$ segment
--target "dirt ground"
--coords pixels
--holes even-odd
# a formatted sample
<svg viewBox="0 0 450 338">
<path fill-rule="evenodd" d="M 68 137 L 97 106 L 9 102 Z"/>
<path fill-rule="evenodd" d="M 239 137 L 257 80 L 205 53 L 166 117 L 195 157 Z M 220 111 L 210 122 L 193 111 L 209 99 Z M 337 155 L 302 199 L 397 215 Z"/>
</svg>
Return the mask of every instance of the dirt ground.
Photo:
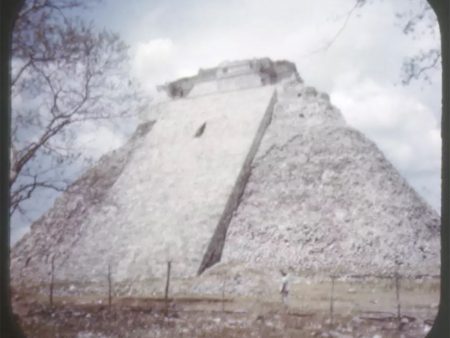
<svg viewBox="0 0 450 338">
<path fill-rule="evenodd" d="M 127 337 L 143 338 L 152 337 L 293 337 L 336 337 L 340 338 L 361 337 L 367 338 L 424 337 L 431 327 L 438 305 L 439 280 L 402 280 L 398 303 L 392 280 L 352 281 L 335 281 L 332 288 L 330 282 L 296 284 L 291 287 L 287 306 L 281 303 L 280 295 L 276 293 L 259 297 L 234 297 L 225 294 L 213 296 L 176 295 L 166 303 L 162 295 L 149 298 L 114 296 L 109 306 L 107 296 L 89 295 L 73 297 L 56 295 L 50 307 L 49 295 L 38 295 L 13 292 L 13 307 L 21 326 L 29 337 L 43 338 L 62 337 L 84 338 Z"/>
<path fill-rule="evenodd" d="M 14 305 L 20 312 L 19 321 L 27 336 L 36 338 L 65 337 L 89 338 L 98 337 L 212 337 L 368 337 L 372 338 L 409 337 L 424 337 L 433 322 L 430 318 L 402 315 L 399 323 L 395 313 L 373 311 L 355 314 L 334 313 L 331 321 L 330 312 L 305 312 L 297 311 L 278 305 L 260 303 L 260 308 L 254 304 L 245 308 L 244 303 L 233 301 L 189 299 L 170 301 L 168 308 L 162 299 L 135 299 L 130 298 L 117 300 L 111 305 L 95 303 L 66 304 L 56 301 L 52 308 L 46 303 L 19 301 Z"/>
</svg>

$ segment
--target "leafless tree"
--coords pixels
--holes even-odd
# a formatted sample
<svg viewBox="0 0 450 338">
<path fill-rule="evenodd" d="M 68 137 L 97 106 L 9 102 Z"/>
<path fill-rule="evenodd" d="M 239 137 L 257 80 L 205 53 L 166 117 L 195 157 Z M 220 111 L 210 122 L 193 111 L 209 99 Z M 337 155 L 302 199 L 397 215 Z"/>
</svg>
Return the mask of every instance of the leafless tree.
<svg viewBox="0 0 450 338">
<path fill-rule="evenodd" d="M 31 198 L 38 189 L 65 190 L 69 179 L 62 174 L 64 169 L 83 158 L 83 154 L 74 144 L 81 124 L 105 121 L 137 114 L 146 101 L 130 77 L 127 67 L 127 47 L 116 34 L 106 31 L 96 31 L 93 25 L 85 22 L 74 14 L 86 9 L 86 1 L 76 0 L 27 0 L 20 13 L 13 32 L 11 81 L 12 85 L 11 167 L 9 182 L 11 199 L 10 215 L 22 209 L 23 202 Z"/>
<path fill-rule="evenodd" d="M 422 1 L 418 3 L 418 7 L 411 6 L 411 9 L 396 13 L 400 28 L 404 34 L 414 39 L 420 38 L 422 36 L 430 36 L 437 37 L 439 33 L 438 23 L 434 12 L 427 1 Z M 403 63 L 401 71 L 401 78 L 402 84 L 406 85 L 410 84 L 412 80 L 422 80 L 430 82 L 430 76 L 433 70 L 441 71 L 441 51 L 440 47 L 437 43 L 436 46 L 418 51 L 417 53 L 406 58 Z M 355 0 L 359 7 L 362 7 L 378 0 Z"/>
<path fill-rule="evenodd" d="M 435 47 L 420 51 L 415 55 L 409 57 L 404 61 L 402 69 L 402 80 L 403 84 L 408 84 L 413 80 L 421 80 L 430 81 L 430 74 L 432 70 L 441 70 L 441 50 L 439 45 L 436 45 Z M 412 37 L 415 37 L 425 35 L 438 36 L 439 30 L 436 16 L 427 1 L 422 1 L 419 11 L 415 12 L 400 13 L 397 15 L 399 19 L 403 20 L 403 33 Z"/>
<path fill-rule="evenodd" d="M 418 8 L 411 9 L 396 13 L 396 18 L 401 29 L 404 34 L 414 39 L 425 35 L 437 37 L 439 33 L 438 25 L 436 17 L 433 11 L 427 1 L 420 1 Z M 408 85 L 414 80 L 423 80 L 431 83 L 431 74 L 433 70 L 440 71 L 441 63 L 441 50 L 439 44 L 434 47 L 418 51 L 417 53 L 406 58 L 402 64 L 400 77 L 403 85 Z M 345 13 L 342 19 L 342 24 L 335 34 L 328 39 L 321 47 L 307 53 L 302 56 L 309 56 L 327 51 L 338 39 L 345 30 L 349 21 L 360 11 L 371 4 L 382 0 L 354 0 L 352 7 Z"/>
</svg>

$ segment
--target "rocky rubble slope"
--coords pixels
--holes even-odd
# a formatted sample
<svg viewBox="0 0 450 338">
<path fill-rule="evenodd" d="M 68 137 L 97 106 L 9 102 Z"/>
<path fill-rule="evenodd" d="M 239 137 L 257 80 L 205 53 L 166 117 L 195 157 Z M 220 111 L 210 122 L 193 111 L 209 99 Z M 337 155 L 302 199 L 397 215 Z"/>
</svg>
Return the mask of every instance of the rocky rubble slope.
<svg viewBox="0 0 450 338">
<path fill-rule="evenodd" d="M 346 125 L 339 111 L 331 106 L 327 96 L 294 81 L 279 88 L 278 102 L 275 107 L 273 116 L 254 161 L 250 177 L 238 208 L 229 226 L 222 259 L 224 263 L 236 262 L 290 270 L 313 275 L 334 273 L 347 274 L 380 274 L 391 273 L 397 269 L 403 274 L 437 274 L 439 265 L 439 216 L 407 183 L 386 159 L 376 145 L 359 132 Z"/>
<path fill-rule="evenodd" d="M 73 248 L 86 230 L 83 226 L 89 218 L 98 211 L 109 190 L 121 174 L 134 150 L 141 144 L 145 135 L 149 133 L 155 122 L 150 120 L 140 125 L 132 136 L 129 142 L 122 147 L 101 157 L 98 162 L 71 185 L 66 192 L 56 199 L 54 206 L 32 225 L 30 231 L 20 240 L 16 243 L 11 252 L 11 272 L 12 284 L 17 286 L 30 281 L 48 283 L 52 257 L 56 257 L 55 266 L 62 266 Z"/>
</svg>

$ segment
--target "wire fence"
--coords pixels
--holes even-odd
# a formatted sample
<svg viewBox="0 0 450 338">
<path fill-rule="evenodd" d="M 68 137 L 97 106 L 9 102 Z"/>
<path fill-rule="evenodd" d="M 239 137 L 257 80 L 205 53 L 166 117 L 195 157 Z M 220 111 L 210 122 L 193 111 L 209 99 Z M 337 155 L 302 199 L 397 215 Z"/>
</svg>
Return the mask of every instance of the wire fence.
<svg viewBox="0 0 450 338">
<path fill-rule="evenodd" d="M 404 325 L 419 318 L 430 322 L 437 309 L 439 294 L 439 275 L 401 275 L 398 271 L 388 274 L 354 274 L 332 275 L 313 278 L 291 276 L 289 282 L 273 276 L 269 277 L 263 275 L 253 279 L 232 271 L 216 276 L 187 278 L 182 279 L 174 277 L 172 261 L 166 261 L 166 272 L 164 277 L 143 279 L 138 281 L 116 281 L 111 264 L 105 265 L 105 275 L 103 281 L 81 283 L 76 281 L 59 280 L 55 278 L 57 272 L 52 259 L 48 281 L 38 286 L 39 292 L 48 296 L 48 304 L 52 307 L 62 299 L 66 302 L 84 298 L 88 302 L 111 306 L 121 303 L 128 298 L 153 300 L 159 302 L 167 317 L 174 304 L 184 311 L 204 310 L 208 311 L 227 312 L 252 311 L 256 308 L 260 311 L 278 309 L 297 315 L 325 314 L 329 324 L 333 325 L 337 314 L 357 315 L 363 319 L 379 321 L 395 321 L 400 329 Z"/>
</svg>

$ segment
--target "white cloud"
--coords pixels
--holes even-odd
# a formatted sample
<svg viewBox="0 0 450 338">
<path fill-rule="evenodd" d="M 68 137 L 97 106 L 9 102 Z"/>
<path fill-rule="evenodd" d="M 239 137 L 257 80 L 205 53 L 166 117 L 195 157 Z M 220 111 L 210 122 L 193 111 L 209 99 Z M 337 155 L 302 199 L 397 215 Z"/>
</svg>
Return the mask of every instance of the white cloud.
<svg viewBox="0 0 450 338">
<path fill-rule="evenodd" d="M 133 63 L 132 65 L 135 76 L 139 79 L 146 89 L 152 89 L 155 85 L 168 80 L 176 74 L 176 60 L 175 55 L 176 49 L 171 39 L 165 38 L 159 38 L 150 41 L 137 43 L 133 51 Z"/>
<path fill-rule="evenodd" d="M 421 167 L 431 165 L 436 166 L 439 162 L 440 146 L 439 137 L 439 124 L 432 111 L 421 103 L 416 97 L 407 94 L 404 88 L 390 87 L 388 91 L 385 86 L 370 80 L 362 82 L 356 82 L 351 86 L 335 91 L 331 93 L 332 100 L 343 112 L 346 119 L 350 124 L 363 131 L 383 148 L 391 147 L 392 151 L 399 154 L 398 164 L 404 167 L 412 165 L 418 155 L 425 156 L 429 161 L 420 164 Z M 414 153 L 407 149 L 414 148 Z"/>
<path fill-rule="evenodd" d="M 73 148 L 82 150 L 85 157 L 96 159 L 100 157 L 103 154 L 119 147 L 125 143 L 127 136 L 124 131 L 111 124 L 107 124 L 101 125 L 93 123 L 86 123 L 83 125 L 78 126 L 76 137 L 73 143 Z"/>
<path fill-rule="evenodd" d="M 386 156 L 419 192 L 423 194 L 435 208 L 439 210 L 439 181 L 441 161 L 441 145 L 439 121 L 437 120 L 433 111 L 422 103 L 419 99 L 409 93 L 407 88 L 384 85 L 368 79 L 362 81 L 356 81 L 352 84 L 348 83 L 342 88 L 331 93 L 331 98 L 334 104 L 340 108 L 348 123 L 364 133 L 376 143 Z"/>
</svg>

